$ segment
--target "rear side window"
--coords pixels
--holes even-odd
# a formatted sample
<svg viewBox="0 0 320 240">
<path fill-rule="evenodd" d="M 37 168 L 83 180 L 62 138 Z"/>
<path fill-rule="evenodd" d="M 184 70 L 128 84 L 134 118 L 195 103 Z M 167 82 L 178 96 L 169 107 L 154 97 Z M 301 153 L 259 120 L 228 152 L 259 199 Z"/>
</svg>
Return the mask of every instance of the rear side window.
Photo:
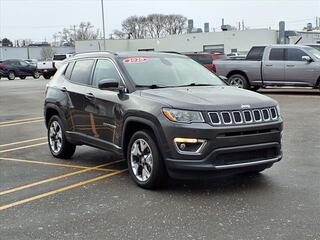
<svg viewBox="0 0 320 240">
<path fill-rule="evenodd" d="M 272 49 L 271 49 L 269 57 L 269 60 L 282 61 L 284 61 L 284 48 L 274 48 Z"/>
<path fill-rule="evenodd" d="M 201 64 L 212 64 L 213 59 L 212 59 L 211 55 L 207 54 L 201 54 L 197 55 L 186 55 L 197 62 Z"/>
<path fill-rule="evenodd" d="M 73 69 L 74 63 L 75 62 L 70 62 L 67 67 L 64 74 L 67 79 L 71 79 L 71 74 Z"/>
<path fill-rule="evenodd" d="M 65 59 L 66 59 L 66 55 L 64 54 L 60 55 L 54 55 L 53 60 L 56 60 L 61 61 Z"/>
<path fill-rule="evenodd" d="M 286 50 L 286 60 L 289 61 L 302 61 L 302 56 L 308 56 L 308 54 L 307 54 L 301 50 L 299 49 L 289 48 L 287 49 Z"/>
<path fill-rule="evenodd" d="M 257 61 L 261 61 L 263 57 L 263 52 L 264 54 L 265 47 L 252 47 L 248 54 L 247 55 L 246 60 Z"/>
<path fill-rule="evenodd" d="M 117 70 L 112 62 L 108 60 L 98 60 L 96 64 L 96 65 L 93 77 L 93 86 L 98 86 L 99 81 L 105 79 L 114 79 L 119 81 L 120 79 L 120 77 L 117 71 Z"/>
<path fill-rule="evenodd" d="M 73 68 L 73 70 L 71 76 L 70 81 L 81 84 L 89 85 L 90 83 L 90 78 L 92 69 L 94 62 L 94 60 L 80 60 L 76 62 Z"/>
</svg>

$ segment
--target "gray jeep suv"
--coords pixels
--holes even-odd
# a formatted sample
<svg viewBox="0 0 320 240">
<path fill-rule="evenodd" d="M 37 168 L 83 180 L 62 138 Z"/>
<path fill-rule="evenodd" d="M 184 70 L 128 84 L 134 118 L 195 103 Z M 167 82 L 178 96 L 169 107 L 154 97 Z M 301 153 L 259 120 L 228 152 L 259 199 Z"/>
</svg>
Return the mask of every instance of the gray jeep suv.
<svg viewBox="0 0 320 240">
<path fill-rule="evenodd" d="M 77 145 L 88 145 L 110 151 L 123 156 L 127 159 L 129 171 L 133 180 L 140 186 L 146 188 L 153 188 L 161 184 L 168 175 L 175 178 L 204 178 L 246 172 L 259 172 L 270 167 L 282 158 L 281 145 L 282 120 L 277 102 L 268 97 L 250 91 L 228 86 L 218 77 L 204 67 L 187 57 L 178 54 L 138 52 L 124 53 L 97 52 L 91 53 L 79 54 L 67 60 L 59 69 L 47 87 L 44 108 L 50 150 L 54 157 L 71 158 Z"/>
</svg>

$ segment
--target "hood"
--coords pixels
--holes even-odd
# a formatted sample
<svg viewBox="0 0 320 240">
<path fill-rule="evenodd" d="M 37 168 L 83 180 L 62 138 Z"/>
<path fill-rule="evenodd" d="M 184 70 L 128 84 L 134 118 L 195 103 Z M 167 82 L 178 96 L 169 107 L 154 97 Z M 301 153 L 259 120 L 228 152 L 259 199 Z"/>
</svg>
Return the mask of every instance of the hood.
<svg viewBox="0 0 320 240">
<path fill-rule="evenodd" d="M 234 110 L 246 108 L 258 108 L 274 106 L 278 103 L 270 98 L 261 94 L 251 91 L 228 86 L 195 86 L 191 87 L 164 88 L 141 90 L 140 95 L 145 98 L 151 99 L 173 107 L 173 108 L 193 110 L 208 110 L 212 111 L 217 110 Z"/>
</svg>

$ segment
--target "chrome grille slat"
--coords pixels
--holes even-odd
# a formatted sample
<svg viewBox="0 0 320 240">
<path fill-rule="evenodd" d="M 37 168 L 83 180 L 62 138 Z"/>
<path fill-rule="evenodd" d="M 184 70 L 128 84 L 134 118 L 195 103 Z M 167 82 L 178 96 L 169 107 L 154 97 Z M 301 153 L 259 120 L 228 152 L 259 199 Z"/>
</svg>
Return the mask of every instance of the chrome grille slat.
<svg viewBox="0 0 320 240">
<path fill-rule="evenodd" d="M 243 124 L 258 123 L 274 121 L 280 118 L 276 108 L 274 107 L 265 107 L 267 108 L 253 109 L 234 110 L 222 111 L 208 112 L 209 118 L 211 122 L 212 125 L 238 125 Z"/>
</svg>

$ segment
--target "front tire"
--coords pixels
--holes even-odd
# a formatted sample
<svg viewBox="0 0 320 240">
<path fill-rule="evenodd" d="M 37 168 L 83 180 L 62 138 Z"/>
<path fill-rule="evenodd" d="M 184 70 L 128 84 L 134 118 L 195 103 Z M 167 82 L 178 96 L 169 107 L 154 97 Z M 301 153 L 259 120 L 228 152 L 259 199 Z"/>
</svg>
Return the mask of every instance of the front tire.
<svg viewBox="0 0 320 240">
<path fill-rule="evenodd" d="M 240 74 L 235 74 L 231 75 L 228 79 L 228 83 L 229 81 L 230 86 L 232 86 L 240 88 L 247 89 L 249 88 L 249 84 L 247 79 L 244 75 Z"/>
<path fill-rule="evenodd" d="M 33 78 L 35 79 L 39 79 L 40 77 L 40 73 L 37 71 L 33 73 Z"/>
<path fill-rule="evenodd" d="M 153 189 L 160 186 L 163 182 L 166 172 L 164 165 L 163 160 L 161 156 L 156 143 L 153 139 L 155 139 L 154 135 L 149 131 L 143 130 L 135 132 L 130 140 L 127 151 L 127 155 L 128 167 L 131 177 L 136 184 L 141 187 L 147 189 Z"/>
<path fill-rule="evenodd" d="M 57 115 L 53 115 L 49 121 L 47 135 L 48 133 L 48 142 L 50 151 L 53 156 L 59 158 L 67 159 L 71 158 L 74 153 L 76 149 L 76 145 L 72 144 L 66 140 L 65 131 L 62 121 Z"/>
</svg>

